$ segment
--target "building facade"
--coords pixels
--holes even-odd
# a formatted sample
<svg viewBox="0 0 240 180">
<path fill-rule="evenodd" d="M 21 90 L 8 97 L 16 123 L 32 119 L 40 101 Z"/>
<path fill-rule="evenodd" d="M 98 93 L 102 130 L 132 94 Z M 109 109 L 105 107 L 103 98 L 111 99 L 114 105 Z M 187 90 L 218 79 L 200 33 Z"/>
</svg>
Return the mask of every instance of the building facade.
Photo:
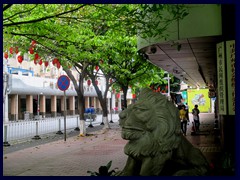
<svg viewBox="0 0 240 180">
<path fill-rule="evenodd" d="M 26 53 L 24 56 L 23 62 L 19 63 L 15 54 L 10 58 L 3 58 L 4 67 L 3 70 L 4 83 L 3 87 L 4 107 L 4 121 L 13 120 L 18 120 L 62 116 L 64 112 L 64 92 L 59 89 L 57 84 L 58 78 L 62 75 L 67 75 L 61 67 L 59 68 L 50 63 L 46 65 L 45 63 L 37 64 L 30 60 Z M 93 86 L 85 81 L 84 84 L 85 108 L 94 107 L 97 113 L 101 113 L 101 107 L 95 90 Z M 66 103 L 67 115 L 73 115 L 78 114 L 78 106 L 77 94 L 72 82 L 71 81 L 69 87 L 66 91 Z M 114 93 L 108 92 L 108 107 L 110 112 L 110 104 L 112 109 L 116 109 L 121 110 L 121 98 Z M 98 85 L 101 91 L 105 91 L 105 78 L 98 78 Z M 72 72 L 77 81 L 79 76 L 77 72 L 72 69 Z M 128 103 L 131 103 L 132 96 L 130 90 L 128 97 Z"/>
</svg>

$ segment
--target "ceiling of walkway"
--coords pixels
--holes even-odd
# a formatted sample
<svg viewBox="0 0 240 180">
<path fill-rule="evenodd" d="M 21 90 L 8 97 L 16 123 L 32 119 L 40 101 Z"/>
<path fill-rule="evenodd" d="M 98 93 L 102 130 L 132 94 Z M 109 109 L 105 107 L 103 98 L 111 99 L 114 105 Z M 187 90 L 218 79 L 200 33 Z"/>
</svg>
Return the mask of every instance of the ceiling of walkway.
<svg viewBox="0 0 240 180">
<path fill-rule="evenodd" d="M 217 72 L 216 53 L 216 44 L 221 41 L 221 36 L 213 36 L 211 37 L 201 37 L 184 39 L 174 43 L 172 42 L 158 43 L 150 46 L 143 49 L 151 62 L 161 68 L 167 71 L 194 88 L 197 88 L 197 84 L 201 88 L 214 86 L 216 79 Z M 178 44 L 182 47 L 178 50 Z"/>
</svg>

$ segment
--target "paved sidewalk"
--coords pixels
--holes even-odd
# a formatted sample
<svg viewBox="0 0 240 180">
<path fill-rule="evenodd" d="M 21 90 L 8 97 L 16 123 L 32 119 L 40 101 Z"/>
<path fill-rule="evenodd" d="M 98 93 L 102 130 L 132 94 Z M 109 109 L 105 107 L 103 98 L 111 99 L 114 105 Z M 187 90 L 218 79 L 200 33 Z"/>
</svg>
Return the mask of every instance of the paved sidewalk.
<svg viewBox="0 0 240 180">
<path fill-rule="evenodd" d="M 6 149 L 4 150 L 3 159 L 3 175 L 6 176 L 89 176 L 88 170 L 93 171 L 97 171 L 100 166 L 105 165 L 112 159 L 112 164 L 111 169 L 117 168 L 122 171 L 128 157 L 124 153 L 124 147 L 127 141 L 122 139 L 120 134 L 121 130 L 117 122 L 113 123 L 110 123 L 111 129 L 107 131 L 100 129 L 90 133 L 90 136 L 82 137 L 75 136 L 67 138 L 67 141 L 59 140 L 22 149 L 14 152 L 6 153 Z M 214 125 L 214 115 L 210 113 L 205 114 L 201 113 L 201 125 L 200 130 L 202 131 L 201 135 L 191 136 L 191 125 L 188 126 L 188 130 L 186 138 L 195 146 L 201 150 L 210 162 L 218 163 L 221 155 L 221 150 L 219 142 L 212 133 Z"/>
<path fill-rule="evenodd" d="M 88 176 L 91 175 L 87 173 L 88 170 L 93 171 L 98 171 L 99 166 L 107 164 L 112 159 L 112 169 L 117 168 L 121 169 L 124 167 L 127 157 L 123 152 L 123 148 L 127 141 L 123 140 L 120 135 L 120 129 L 118 123 L 111 124 L 111 129 L 107 131 L 101 130 L 91 134 L 90 136 L 82 137 L 75 136 L 67 139 L 66 141 L 60 140 L 37 146 L 28 148 L 14 152 L 6 154 L 4 154 L 3 161 L 3 175 L 6 176 Z"/>
</svg>

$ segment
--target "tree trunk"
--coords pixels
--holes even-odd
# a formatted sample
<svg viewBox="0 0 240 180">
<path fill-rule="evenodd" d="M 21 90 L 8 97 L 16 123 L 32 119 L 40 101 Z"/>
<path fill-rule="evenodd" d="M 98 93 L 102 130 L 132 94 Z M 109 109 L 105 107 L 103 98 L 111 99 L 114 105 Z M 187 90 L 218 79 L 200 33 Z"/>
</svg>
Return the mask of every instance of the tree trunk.
<svg viewBox="0 0 240 180">
<path fill-rule="evenodd" d="M 71 70 L 67 69 L 64 69 L 64 70 L 73 83 L 78 96 L 78 108 L 80 120 L 79 126 L 80 130 L 80 132 L 79 136 L 85 136 L 86 134 L 86 130 L 84 114 L 85 110 L 85 100 L 83 87 L 83 83 L 85 75 L 84 71 L 83 70 L 81 74 L 79 74 L 79 80 L 78 85 L 75 78 L 72 74 Z"/>
<path fill-rule="evenodd" d="M 104 93 L 102 95 L 102 90 L 101 92 L 99 88 L 96 84 L 95 81 L 95 77 L 93 76 L 92 75 L 91 79 L 94 87 L 98 96 L 99 101 L 101 105 L 102 109 L 103 116 L 102 117 L 102 122 L 104 123 L 104 127 L 102 128 L 107 129 L 111 128 L 110 127 L 108 119 L 107 101 L 107 92 L 109 88 L 108 82 L 107 84 L 106 82 L 106 88 Z M 109 81 L 105 81 L 107 82 Z"/>
<path fill-rule="evenodd" d="M 123 109 L 122 107 L 123 110 L 127 108 L 127 94 L 128 86 L 122 86 L 123 94 L 123 99 L 124 97 L 123 104 Z"/>
</svg>

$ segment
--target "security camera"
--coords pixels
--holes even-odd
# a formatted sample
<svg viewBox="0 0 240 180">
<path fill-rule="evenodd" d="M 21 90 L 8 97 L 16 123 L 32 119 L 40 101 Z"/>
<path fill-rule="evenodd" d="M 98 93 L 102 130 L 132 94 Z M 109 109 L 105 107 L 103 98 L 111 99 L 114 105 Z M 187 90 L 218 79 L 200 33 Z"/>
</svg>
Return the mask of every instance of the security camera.
<svg viewBox="0 0 240 180">
<path fill-rule="evenodd" d="M 157 52 L 157 48 L 154 46 L 153 45 L 150 49 L 151 53 L 154 54 Z"/>
</svg>

